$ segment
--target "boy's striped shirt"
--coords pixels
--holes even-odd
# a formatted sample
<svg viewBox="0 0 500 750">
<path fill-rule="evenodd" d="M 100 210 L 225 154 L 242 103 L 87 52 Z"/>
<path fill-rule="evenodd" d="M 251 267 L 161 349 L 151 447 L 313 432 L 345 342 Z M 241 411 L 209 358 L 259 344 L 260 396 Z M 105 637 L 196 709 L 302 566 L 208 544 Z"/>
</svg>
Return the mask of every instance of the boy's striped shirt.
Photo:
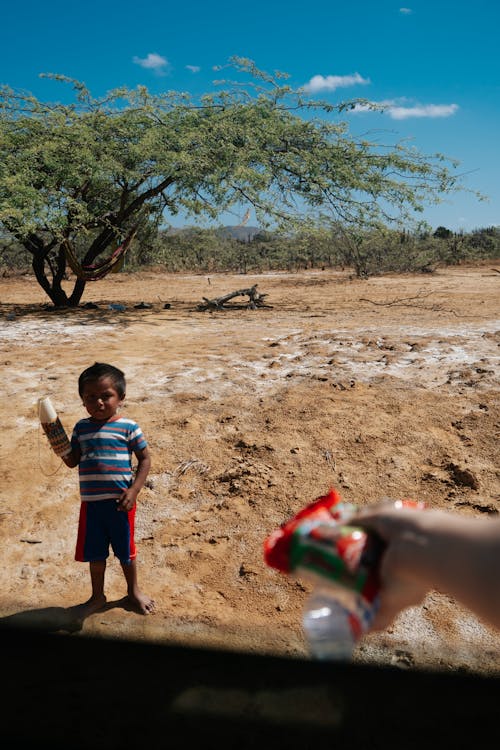
<svg viewBox="0 0 500 750">
<path fill-rule="evenodd" d="M 133 476 L 132 469 L 132 452 L 146 448 L 147 443 L 139 426 L 132 420 L 121 416 L 105 422 L 97 422 L 88 418 L 80 420 L 75 426 L 71 438 L 72 447 L 79 446 L 81 454 L 79 466 L 80 493 L 82 501 L 93 501 L 119 498 L 123 491 L 131 485 Z"/>
</svg>

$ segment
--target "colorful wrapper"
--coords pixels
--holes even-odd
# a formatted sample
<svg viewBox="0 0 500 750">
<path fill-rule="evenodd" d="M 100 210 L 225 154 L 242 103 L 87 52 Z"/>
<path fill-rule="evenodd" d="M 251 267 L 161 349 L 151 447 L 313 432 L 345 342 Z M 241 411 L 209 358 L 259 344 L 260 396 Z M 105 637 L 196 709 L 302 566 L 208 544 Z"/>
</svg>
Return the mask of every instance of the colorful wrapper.
<svg viewBox="0 0 500 750">
<path fill-rule="evenodd" d="M 58 456 L 63 457 L 67 455 L 71 452 L 71 446 L 68 437 L 62 424 L 58 417 L 56 421 L 48 423 L 41 423 L 44 431 L 48 438 L 50 444 L 53 450 Z"/>
<path fill-rule="evenodd" d="M 355 505 L 343 502 L 337 492 L 332 489 L 328 494 L 315 500 L 269 536 L 264 543 L 264 558 L 268 565 L 285 573 L 301 575 L 320 583 L 335 585 L 358 595 L 369 605 L 375 605 L 380 587 L 379 573 L 380 561 L 385 545 L 379 538 L 349 524 L 357 509 Z M 403 499 L 402 506 L 421 508 L 424 504 Z"/>
</svg>

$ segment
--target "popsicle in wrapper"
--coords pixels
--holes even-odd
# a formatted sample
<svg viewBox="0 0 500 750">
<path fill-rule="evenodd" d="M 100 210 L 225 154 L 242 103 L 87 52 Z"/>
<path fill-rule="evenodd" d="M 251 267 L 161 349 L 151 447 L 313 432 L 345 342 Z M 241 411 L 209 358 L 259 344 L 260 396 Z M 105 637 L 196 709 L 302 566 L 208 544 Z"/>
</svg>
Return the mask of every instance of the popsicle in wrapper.
<svg viewBox="0 0 500 750">
<path fill-rule="evenodd" d="M 358 506 L 342 501 L 336 490 L 332 489 L 327 493 L 306 506 L 267 537 L 264 542 L 264 555 L 266 563 L 284 573 L 302 575 L 312 580 L 329 583 L 353 590 L 361 594 L 370 602 L 375 598 L 378 587 L 378 567 L 384 548 L 383 542 L 377 537 L 351 525 Z M 423 509 L 424 503 L 406 499 L 396 501 L 401 507 Z"/>
<path fill-rule="evenodd" d="M 67 455 L 71 452 L 71 446 L 67 435 L 63 426 L 58 417 L 49 397 L 46 397 L 39 400 L 38 406 L 40 423 L 46 435 L 53 450 L 58 456 L 63 457 Z"/>
<path fill-rule="evenodd" d="M 380 576 L 380 565 L 386 544 L 378 537 L 350 524 L 356 511 L 356 505 L 343 502 L 337 492 L 333 489 L 306 506 L 264 540 L 264 556 L 267 564 L 283 573 L 304 577 L 317 586 L 306 602 L 303 623 L 313 656 L 323 659 L 349 659 L 354 646 L 361 636 L 370 629 L 379 606 Z M 406 499 L 395 502 L 401 507 L 424 509 L 424 503 Z"/>
</svg>

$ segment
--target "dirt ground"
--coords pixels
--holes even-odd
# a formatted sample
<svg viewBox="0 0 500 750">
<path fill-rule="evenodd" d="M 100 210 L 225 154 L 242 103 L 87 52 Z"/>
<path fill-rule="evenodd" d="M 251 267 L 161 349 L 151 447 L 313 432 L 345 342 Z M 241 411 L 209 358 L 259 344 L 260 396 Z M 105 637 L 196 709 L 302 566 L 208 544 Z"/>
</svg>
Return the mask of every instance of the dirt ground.
<svg viewBox="0 0 500 750">
<path fill-rule="evenodd" d="M 117 274 L 87 286 L 82 304 L 94 302 L 97 308 L 55 312 L 32 277 L 0 278 L 0 403 L 3 420 L 0 442 L 1 617 L 4 622 L 106 637 L 196 645 L 294 657 L 308 654 L 300 616 L 311 585 L 265 567 L 262 552 L 263 538 L 304 505 L 334 486 L 344 499 L 364 506 L 383 497 L 423 499 L 428 505 L 471 516 L 496 515 L 500 509 L 500 274 L 490 265 L 450 268 L 427 275 L 353 279 L 348 272 L 316 271 L 254 275 L 172 275 L 160 273 Z M 84 412 L 77 393 L 78 374 L 95 360 L 111 362 L 126 371 L 128 387 L 124 413 L 136 418 L 149 441 L 153 468 L 139 502 L 136 533 L 140 584 L 157 602 L 157 612 L 147 618 L 127 609 L 120 565 L 111 558 L 107 570 L 108 608 L 88 618 L 79 631 L 69 608 L 89 597 L 88 568 L 73 560 L 79 504 L 77 470 L 68 470 L 50 449 L 36 417 L 39 397 L 50 396 L 68 433 Z M 405 611 L 388 631 L 365 637 L 355 651 L 355 661 L 419 668 L 500 673 L 500 636 L 444 595 L 431 591 L 421 607 Z M 195 310 L 204 297 L 213 298 L 257 283 L 270 308 L 209 313 Z M 109 307 L 117 302 L 126 306 L 122 311 Z M 152 307 L 134 308 L 143 301 Z"/>
</svg>

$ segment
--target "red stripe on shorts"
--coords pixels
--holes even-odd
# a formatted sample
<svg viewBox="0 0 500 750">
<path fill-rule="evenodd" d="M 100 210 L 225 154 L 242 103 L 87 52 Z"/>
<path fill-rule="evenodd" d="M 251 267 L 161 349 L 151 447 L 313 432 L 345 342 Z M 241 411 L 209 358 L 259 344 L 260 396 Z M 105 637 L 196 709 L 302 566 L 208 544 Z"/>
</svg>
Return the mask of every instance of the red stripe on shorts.
<svg viewBox="0 0 500 750">
<path fill-rule="evenodd" d="M 84 553 L 84 548 L 86 536 L 87 516 L 87 502 L 81 502 L 80 509 L 77 540 L 75 555 L 75 561 L 85 562 Z"/>
</svg>

